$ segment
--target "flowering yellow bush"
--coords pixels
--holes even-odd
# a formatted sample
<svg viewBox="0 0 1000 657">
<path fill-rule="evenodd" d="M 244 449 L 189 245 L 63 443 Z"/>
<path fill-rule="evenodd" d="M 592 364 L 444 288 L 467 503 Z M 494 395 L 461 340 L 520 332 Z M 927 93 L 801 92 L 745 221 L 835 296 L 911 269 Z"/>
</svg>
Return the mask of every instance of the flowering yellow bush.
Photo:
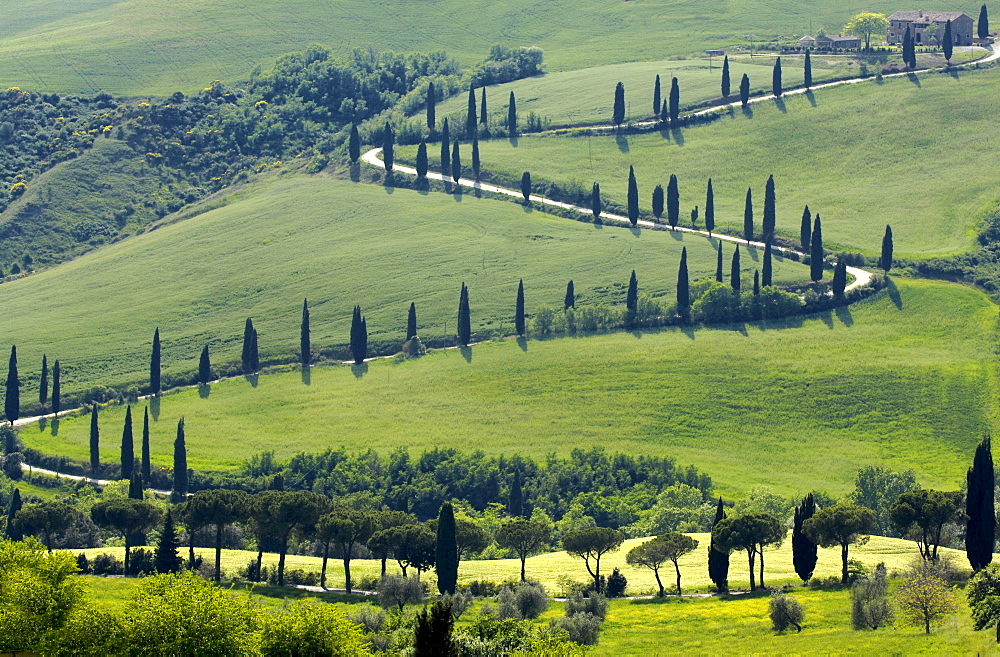
<svg viewBox="0 0 1000 657">
<path fill-rule="evenodd" d="M 26 183 L 22 182 L 17 182 L 11 186 L 10 191 L 10 198 L 16 198 L 20 196 L 27 191 L 27 187 Z"/>
</svg>

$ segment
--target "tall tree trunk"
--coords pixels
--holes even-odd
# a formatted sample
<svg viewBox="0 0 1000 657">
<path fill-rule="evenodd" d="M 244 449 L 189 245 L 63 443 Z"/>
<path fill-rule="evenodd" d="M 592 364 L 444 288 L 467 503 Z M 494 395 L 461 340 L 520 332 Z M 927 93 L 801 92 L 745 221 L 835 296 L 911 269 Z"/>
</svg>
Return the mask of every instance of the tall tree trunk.
<svg viewBox="0 0 1000 657">
<path fill-rule="evenodd" d="M 749 568 L 750 584 L 750 588 L 751 592 L 755 590 L 756 587 L 755 582 L 755 560 L 756 548 L 751 548 L 747 550 L 748 554 Z"/>
<path fill-rule="evenodd" d="M 343 559 L 344 566 L 345 572 L 346 592 L 350 594 L 352 591 L 352 583 L 350 571 L 350 564 L 351 560 L 350 553 L 349 551 Z"/>
<path fill-rule="evenodd" d="M 679 569 L 679 565 L 677 561 L 674 562 L 676 573 L 677 596 L 682 596 L 681 585 L 681 574 Z"/>
<path fill-rule="evenodd" d="M 326 573 L 327 569 L 329 546 L 329 541 L 324 544 L 323 560 L 322 561 L 321 573 L 320 586 L 325 589 Z M 384 566 L 384 560 L 383 563 Z"/>
<path fill-rule="evenodd" d="M 224 525 L 220 523 L 217 526 L 216 534 L 215 567 L 215 581 L 218 585 L 221 581 L 221 549 L 223 529 Z"/>
<path fill-rule="evenodd" d="M 258 582 L 262 581 L 262 559 L 263 551 L 259 549 L 257 557 L 257 580 Z"/>
<path fill-rule="evenodd" d="M 764 568 L 765 564 L 764 561 L 763 546 L 761 545 L 758 553 L 760 557 L 760 566 L 759 564 L 760 572 L 759 578 L 760 582 L 760 587 L 763 588 L 765 587 L 764 574 Z"/>
<path fill-rule="evenodd" d="M 130 550 L 131 544 L 130 537 L 127 533 L 125 536 L 125 543 L 124 566 L 124 573 L 125 577 L 131 577 L 130 568 Z"/>
<path fill-rule="evenodd" d="M 387 568 L 387 558 L 388 557 L 384 556 L 381 560 L 381 576 L 384 577 L 386 576 Z"/>
<path fill-rule="evenodd" d="M 662 598 L 665 593 L 664 587 L 659 577 L 658 568 L 653 568 L 654 573 L 659 589 L 659 593 Z M 997 625 L 1000 627 L 1000 624 Z"/>
<path fill-rule="evenodd" d="M 847 585 L 848 581 L 848 544 L 844 543 L 842 546 L 842 585 Z"/>
<path fill-rule="evenodd" d="M 521 580 L 522 582 L 526 581 L 525 574 L 525 562 L 526 558 L 525 556 L 521 556 L 521 569 L 520 574 Z"/>
<path fill-rule="evenodd" d="M 283 580 L 285 560 L 287 550 L 288 536 L 286 532 L 281 543 L 280 550 L 278 568 L 278 586 L 283 586 Z"/>
</svg>

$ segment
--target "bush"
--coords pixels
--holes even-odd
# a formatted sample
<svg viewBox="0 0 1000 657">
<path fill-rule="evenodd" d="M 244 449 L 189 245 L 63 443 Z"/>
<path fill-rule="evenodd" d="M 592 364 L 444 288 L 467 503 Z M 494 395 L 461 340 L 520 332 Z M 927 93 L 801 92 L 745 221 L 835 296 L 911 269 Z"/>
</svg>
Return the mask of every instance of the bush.
<svg viewBox="0 0 1000 657">
<path fill-rule="evenodd" d="M 511 618 L 518 620 L 532 619 L 536 618 L 548 608 L 549 600 L 545 590 L 541 584 L 532 582 L 523 582 L 513 589 L 505 588 L 498 597 L 498 609 L 497 616 L 502 619 Z"/>
<path fill-rule="evenodd" d="M 551 628 L 564 630 L 568 632 L 570 640 L 580 645 L 596 645 L 598 641 L 602 619 L 590 613 L 583 612 L 565 616 L 562 618 L 551 621 Z"/>
<path fill-rule="evenodd" d="M 398 608 L 399 612 L 408 604 L 418 604 L 423 600 L 425 593 L 422 584 L 415 578 L 396 575 L 388 575 L 380 579 L 376 590 L 378 604 L 384 608 Z"/>
<path fill-rule="evenodd" d="M 622 574 L 618 568 L 614 568 L 611 576 L 607 579 L 606 592 L 608 598 L 617 598 L 624 597 L 628 582 L 626 577 Z"/>
<path fill-rule="evenodd" d="M 473 600 L 473 594 L 467 590 L 460 589 L 453 594 L 447 594 L 441 597 L 441 601 L 450 605 L 451 613 L 454 619 L 459 619 L 471 605 Z"/>
<path fill-rule="evenodd" d="M 139 548 L 131 551 L 129 564 L 130 572 L 132 576 L 156 574 L 155 561 L 155 555 L 153 551 L 147 549 Z"/>
<path fill-rule="evenodd" d="M 873 577 L 855 580 L 851 590 L 851 600 L 852 624 L 855 630 L 870 629 L 877 629 L 892 622 L 893 612 L 888 596 L 888 585 L 886 569 L 884 563 L 880 563 L 876 568 Z"/>
<path fill-rule="evenodd" d="M 499 594 L 502 588 L 499 583 L 489 580 L 474 580 L 464 587 L 475 597 L 493 597 Z"/>
<path fill-rule="evenodd" d="M 801 632 L 801 625 L 804 615 L 801 604 L 794 598 L 780 591 L 774 593 L 771 598 L 769 605 L 769 615 L 772 622 L 773 629 L 778 632 L 784 632 L 789 626 L 794 626 L 798 632 Z"/>
<path fill-rule="evenodd" d="M 350 621 L 343 613 L 329 605 L 313 601 L 300 601 L 289 605 L 284 612 L 262 615 L 261 652 L 265 655 L 350 655 L 362 653 L 364 640 L 361 629 Z"/>
<path fill-rule="evenodd" d="M 120 575 L 124 575 L 124 566 L 123 562 L 113 555 L 104 553 L 95 556 L 91 562 L 91 570 L 93 574 L 99 576 Z"/>
<path fill-rule="evenodd" d="M 609 605 L 607 599 L 604 595 L 597 593 L 591 593 L 589 597 L 584 597 L 578 594 L 567 600 L 566 607 L 566 615 L 571 616 L 582 614 L 589 614 L 602 620 L 606 618 Z"/>
<path fill-rule="evenodd" d="M 382 630 L 386 623 L 386 611 L 369 604 L 365 604 L 360 606 L 352 612 L 348 614 L 349 619 L 354 623 L 362 627 L 366 633 L 377 634 Z"/>
<path fill-rule="evenodd" d="M 4 475 L 13 480 L 17 481 L 22 479 L 23 474 L 22 465 L 24 462 L 23 454 L 19 452 L 9 453 L 2 459 L 2 468 Z"/>
<path fill-rule="evenodd" d="M 88 575 L 91 574 L 91 570 L 89 562 L 86 555 L 82 553 L 77 555 L 77 565 L 79 569 L 80 574 Z"/>
</svg>

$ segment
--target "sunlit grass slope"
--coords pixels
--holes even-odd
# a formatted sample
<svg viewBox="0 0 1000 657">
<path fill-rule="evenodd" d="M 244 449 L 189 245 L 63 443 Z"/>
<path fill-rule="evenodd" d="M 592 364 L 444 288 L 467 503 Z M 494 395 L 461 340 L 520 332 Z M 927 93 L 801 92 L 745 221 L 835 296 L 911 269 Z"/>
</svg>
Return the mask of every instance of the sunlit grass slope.
<svg viewBox="0 0 1000 657">
<path fill-rule="evenodd" d="M 958 489 L 982 432 L 991 426 L 994 414 L 996 306 L 979 292 L 959 285 L 900 279 L 894 289 L 846 310 L 774 324 L 637 334 L 627 333 L 527 342 L 525 350 L 512 340 L 473 347 L 469 361 L 455 350 L 438 352 L 413 362 L 372 362 L 360 378 L 347 367 L 314 368 L 307 386 L 299 372 L 261 376 L 256 389 L 242 379 L 215 384 L 205 400 L 193 389 L 164 397 L 152 433 L 153 463 L 170 466 L 176 420 L 185 416 L 189 465 L 199 469 L 233 469 L 254 453 L 273 449 L 279 457 L 337 447 L 385 452 L 402 446 L 416 452 L 437 447 L 543 457 L 598 445 L 610 451 L 671 456 L 711 474 L 721 492 L 734 496 L 762 483 L 788 495 L 817 489 L 839 494 L 852 489 L 855 470 L 867 464 L 916 469 L 920 483 L 942 489 Z M 86 461 L 90 423 L 84 417 L 62 420 L 55 436 L 51 426 L 27 426 L 20 433 L 29 447 Z M 102 412 L 102 459 L 116 463 L 124 409 L 116 406 Z"/>
</svg>

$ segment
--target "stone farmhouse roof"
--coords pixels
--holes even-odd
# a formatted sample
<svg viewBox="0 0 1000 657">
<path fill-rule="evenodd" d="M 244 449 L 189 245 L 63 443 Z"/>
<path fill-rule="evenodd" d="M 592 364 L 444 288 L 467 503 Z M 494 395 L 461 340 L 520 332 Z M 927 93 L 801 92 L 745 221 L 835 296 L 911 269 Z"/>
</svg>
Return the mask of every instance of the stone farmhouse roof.
<svg viewBox="0 0 1000 657">
<path fill-rule="evenodd" d="M 962 12 L 937 12 L 915 11 L 897 11 L 890 16 L 887 20 L 894 21 L 917 22 L 946 22 L 950 20 L 954 22 L 960 17 L 966 15 Z"/>
<path fill-rule="evenodd" d="M 859 37 L 847 35 L 832 35 L 825 37 L 820 37 L 820 39 L 826 39 L 836 43 L 837 42 L 858 41 Z"/>
</svg>

